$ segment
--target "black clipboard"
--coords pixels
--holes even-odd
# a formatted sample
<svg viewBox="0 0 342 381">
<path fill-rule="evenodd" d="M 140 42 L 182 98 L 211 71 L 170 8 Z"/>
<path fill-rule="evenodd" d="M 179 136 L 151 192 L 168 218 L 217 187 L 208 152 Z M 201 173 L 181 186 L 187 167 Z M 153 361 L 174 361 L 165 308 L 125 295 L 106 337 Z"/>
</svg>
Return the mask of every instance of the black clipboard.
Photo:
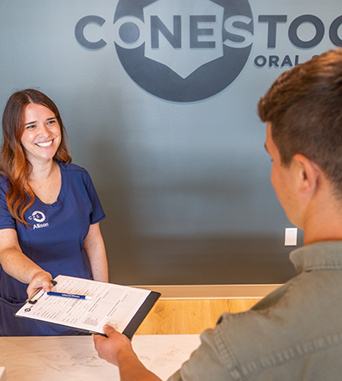
<svg viewBox="0 0 342 381">
<path fill-rule="evenodd" d="M 126 327 L 122 333 L 126 336 L 131 340 L 134 334 L 155 304 L 161 295 L 161 294 L 157 292 L 151 291 L 151 292 L 148 296 L 135 315 Z"/>
</svg>

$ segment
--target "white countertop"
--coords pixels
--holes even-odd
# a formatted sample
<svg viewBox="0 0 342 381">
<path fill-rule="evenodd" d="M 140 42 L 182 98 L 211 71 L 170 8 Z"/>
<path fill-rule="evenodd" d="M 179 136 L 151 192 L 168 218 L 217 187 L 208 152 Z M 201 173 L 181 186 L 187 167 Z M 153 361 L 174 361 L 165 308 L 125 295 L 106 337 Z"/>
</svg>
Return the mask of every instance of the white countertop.
<svg viewBox="0 0 342 381">
<path fill-rule="evenodd" d="M 85 381 L 89 380 L 114 381 L 119 381 L 119 373 L 116 367 L 99 358 L 94 348 L 92 337 L 86 336 L 74 337 L 70 336 L 64 337 L 53 336 L 49 337 L 0 337 L 0 367 L 6 367 L 7 381 Z M 164 381 L 178 369 L 182 363 L 188 359 L 192 351 L 198 347 L 200 342 L 199 335 L 136 335 L 133 339 L 133 346 L 140 359 L 146 367 L 158 375 Z"/>
</svg>

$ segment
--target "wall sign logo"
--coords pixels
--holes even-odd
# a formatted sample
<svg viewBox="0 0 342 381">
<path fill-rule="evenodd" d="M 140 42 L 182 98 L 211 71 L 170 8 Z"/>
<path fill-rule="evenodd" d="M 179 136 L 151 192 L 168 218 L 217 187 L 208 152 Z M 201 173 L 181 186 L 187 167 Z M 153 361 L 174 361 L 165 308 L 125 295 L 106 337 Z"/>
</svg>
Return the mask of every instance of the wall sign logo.
<svg viewBox="0 0 342 381">
<path fill-rule="evenodd" d="M 114 15 L 112 30 L 113 42 L 119 59 L 126 72 L 141 88 L 162 99 L 177 102 L 190 102 L 206 99 L 225 89 L 238 77 L 248 60 L 252 48 L 252 44 L 258 42 L 258 46 L 270 52 L 256 55 L 253 59 L 255 69 L 272 68 L 290 68 L 300 63 L 300 54 L 307 50 L 312 56 L 322 51 L 312 51 L 325 39 L 329 39 L 333 47 L 342 46 L 342 16 L 334 14 L 330 17 L 325 15 L 324 21 L 316 15 L 308 14 L 298 15 L 291 19 L 286 15 L 260 15 L 253 17 L 248 0 L 119 0 Z M 75 28 L 75 37 L 83 47 L 93 50 L 102 49 L 109 42 L 102 39 L 90 42 L 85 36 L 85 30 L 89 24 L 95 24 L 100 28 L 106 21 L 103 17 L 90 15 L 79 20 Z M 283 52 L 288 41 L 292 54 Z M 258 35 L 254 36 L 254 28 L 257 21 Z M 275 50 L 280 47 L 278 54 Z"/>
<path fill-rule="evenodd" d="M 179 0 L 135 1 L 119 0 L 114 19 L 114 23 L 118 25 L 120 38 L 116 39 L 116 50 L 122 65 L 131 78 L 140 86 L 150 93 L 164 99 L 181 102 L 195 101 L 207 98 L 220 92 L 234 81 L 240 73 L 248 58 L 251 48 L 251 38 L 253 30 L 251 9 L 247 0 L 223 0 L 214 2 L 207 0 Z"/>
<path fill-rule="evenodd" d="M 205 99 L 218 93 L 227 87 L 237 78 L 247 61 L 252 47 L 253 27 L 252 11 L 247 0 L 119 0 L 114 17 L 114 42 L 118 57 L 127 74 L 141 87 L 148 92 L 160 98 L 177 102 L 190 102 Z M 84 46 L 91 49 L 98 49 L 107 45 L 103 39 L 94 43 L 85 40 L 83 30 L 90 21 L 102 26 L 105 20 L 97 16 L 87 16 L 79 21 L 75 30 L 76 39 Z"/>
</svg>

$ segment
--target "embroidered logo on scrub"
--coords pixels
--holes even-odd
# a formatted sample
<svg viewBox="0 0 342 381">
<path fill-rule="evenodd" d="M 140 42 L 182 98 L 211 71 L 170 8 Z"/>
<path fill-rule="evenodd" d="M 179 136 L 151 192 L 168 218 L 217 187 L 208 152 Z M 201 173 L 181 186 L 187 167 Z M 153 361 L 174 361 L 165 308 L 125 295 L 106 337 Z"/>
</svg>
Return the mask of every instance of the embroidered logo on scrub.
<svg viewBox="0 0 342 381">
<path fill-rule="evenodd" d="M 27 219 L 37 222 L 37 223 L 33 225 L 33 229 L 37 229 L 47 227 L 49 226 L 49 223 L 42 223 L 45 221 L 46 217 L 44 213 L 40 211 L 36 211 L 32 213 L 32 215 Z"/>
</svg>

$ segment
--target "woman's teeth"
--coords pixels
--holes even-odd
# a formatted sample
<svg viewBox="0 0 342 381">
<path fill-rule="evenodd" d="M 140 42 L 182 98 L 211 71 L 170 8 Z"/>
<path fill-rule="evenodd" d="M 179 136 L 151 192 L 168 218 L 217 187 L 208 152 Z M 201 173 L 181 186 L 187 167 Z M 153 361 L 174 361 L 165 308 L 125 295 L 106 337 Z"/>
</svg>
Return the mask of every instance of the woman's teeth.
<svg viewBox="0 0 342 381">
<path fill-rule="evenodd" d="M 47 142 L 37 143 L 38 146 L 42 147 L 46 147 L 52 144 L 52 141 Z"/>
</svg>

